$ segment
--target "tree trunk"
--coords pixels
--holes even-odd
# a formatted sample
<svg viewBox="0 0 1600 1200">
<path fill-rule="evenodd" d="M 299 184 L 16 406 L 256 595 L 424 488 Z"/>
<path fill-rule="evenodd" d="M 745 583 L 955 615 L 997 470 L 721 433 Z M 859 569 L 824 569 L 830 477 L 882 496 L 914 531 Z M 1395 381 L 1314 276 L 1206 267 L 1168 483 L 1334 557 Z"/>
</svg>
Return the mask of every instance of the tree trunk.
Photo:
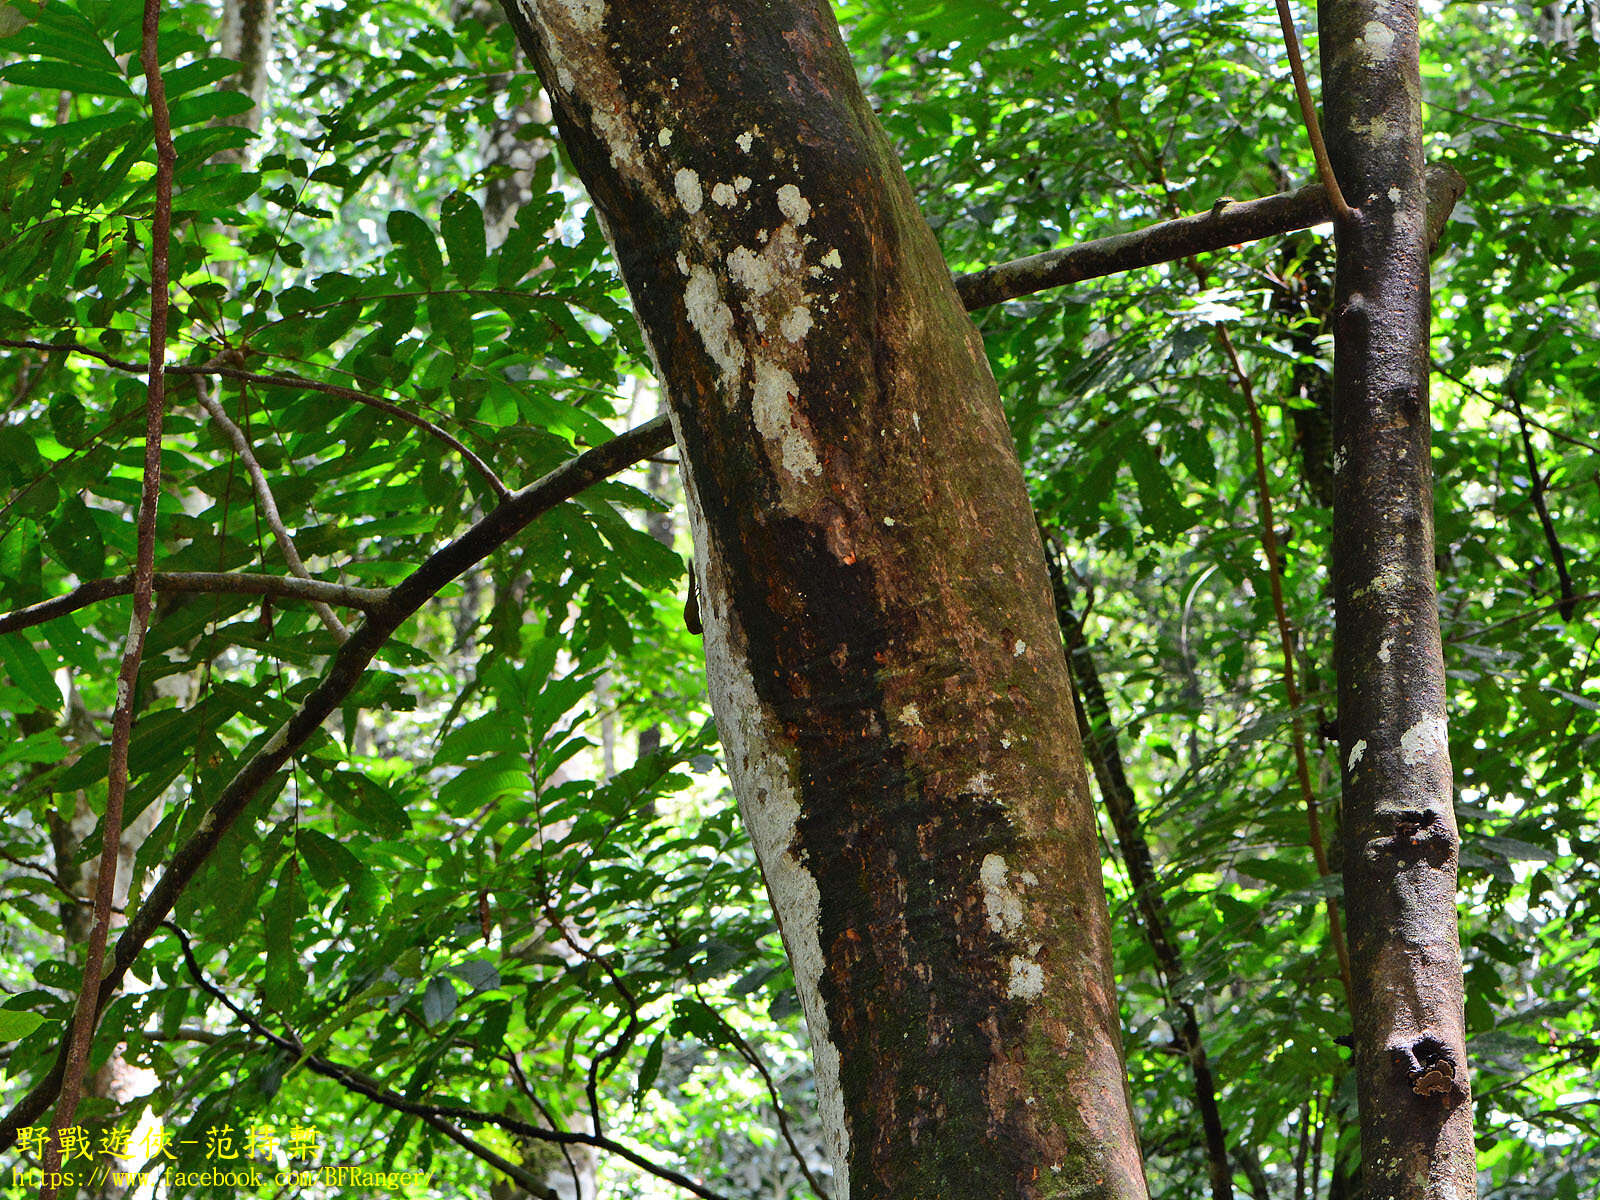
<svg viewBox="0 0 1600 1200">
<path fill-rule="evenodd" d="M 983 350 L 886 140 L 860 91 L 832 15 L 820 0 L 714 7 L 682 1 L 526 0 L 508 9 L 553 98 L 563 137 L 609 234 L 667 392 L 685 471 L 711 691 L 731 778 L 763 868 L 812 1035 L 819 1099 L 840 1197 L 1145 1197 L 1122 1061 L 1106 909 L 1085 772 L 1040 543 Z"/>
<path fill-rule="evenodd" d="M 1442 656 L 1435 595 L 1428 392 L 1429 260 L 1422 152 L 1417 16 L 1415 0 L 1324 0 L 1319 9 L 1329 143 L 1336 173 L 1358 214 L 1339 224 L 1335 306 L 1334 487 L 1334 576 L 1347 899 L 1354 973 L 1355 1052 L 1366 1200 L 1466 1200 L 1476 1192 L 1455 897 L 1459 842 L 1453 815 Z"/>
</svg>

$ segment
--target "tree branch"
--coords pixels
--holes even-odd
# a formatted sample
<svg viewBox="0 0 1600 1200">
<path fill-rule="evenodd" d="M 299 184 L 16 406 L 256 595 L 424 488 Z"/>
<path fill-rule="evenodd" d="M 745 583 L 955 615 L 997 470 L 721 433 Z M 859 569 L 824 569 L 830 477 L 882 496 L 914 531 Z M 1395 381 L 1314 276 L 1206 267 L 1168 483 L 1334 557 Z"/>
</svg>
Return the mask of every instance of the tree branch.
<svg viewBox="0 0 1600 1200">
<path fill-rule="evenodd" d="M 1530 481 L 1530 496 L 1538 516 L 1545 539 L 1550 550 L 1560 598 L 1557 610 L 1563 622 L 1571 623 L 1576 615 L 1576 591 L 1567 565 L 1565 552 L 1550 514 L 1546 497 L 1546 481 L 1539 469 L 1521 399 L 1525 364 L 1520 360 L 1507 376 L 1506 393 L 1517 420 Z"/>
<path fill-rule="evenodd" d="M 1327 192 L 1322 184 L 1311 184 L 1294 191 L 1241 202 L 1221 201 L 1208 212 L 1156 223 L 1147 227 L 996 265 L 954 278 L 956 289 L 969 312 L 1055 287 L 1176 260 L 1320 224 L 1333 218 Z M 1454 204 L 1465 191 L 1463 178 L 1449 166 L 1429 166 L 1427 174 L 1430 239 L 1435 242 Z"/>
<path fill-rule="evenodd" d="M 111 921 L 127 788 L 135 693 L 151 613 L 156 529 L 160 493 L 167 319 L 170 300 L 169 260 L 175 155 L 157 44 L 162 0 L 144 0 L 140 55 L 151 110 L 156 159 L 155 200 L 151 234 L 150 332 L 148 350 L 142 485 L 137 517 L 132 612 L 118 676 L 110 749 L 106 805 L 101 825 L 102 845 L 95 888 L 93 917 L 82 965 L 82 980 L 64 1053 L 61 1089 L 44 1151 L 41 1200 L 54 1200 L 63 1154 L 62 1131 L 72 1124 L 82 1092 L 95 1028 L 101 1009 L 99 988 Z"/>
<path fill-rule="evenodd" d="M 479 1144 L 464 1135 L 456 1136 L 443 1124 L 451 1120 L 493 1125 L 525 1138 L 562 1145 L 583 1144 L 616 1154 L 647 1172 L 708 1200 L 726 1200 L 719 1193 L 672 1169 L 657 1164 L 632 1149 L 603 1135 L 547 1129 L 508 1115 L 482 1111 L 461 1106 L 422 1103 L 393 1092 L 374 1079 L 344 1065 L 308 1052 L 297 1038 L 276 1033 L 237 1003 L 206 977 L 194 955 L 188 936 L 175 923 L 161 922 L 178 937 L 186 968 L 197 985 L 229 1011 L 250 1033 L 292 1057 L 297 1064 L 385 1107 L 419 1117 L 468 1149 Z M 507 1172 L 527 1187 L 526 1173 L 513 1168 Z M 497 1157 L 491 1163 L 504 1171 L 511 1165 Z M 531 1190 L 538 1196 L 549 1191 L 537 1182 Z"/>
<path fill-rule="evenodd" d="M 103 1008 L 119 987 L 123 977 L 184 889 L 247 805 L 358 685 L 369 663 L 397 628 L 450 582 L 501 546 L 536 518 L 598 482 L 671 444 L 672 432 L 666 418 L 661 415 L 565 463 L 509 497 L 460 536 L 437 551 L 371 608 L 349 640 L 339 647 L 315 688 L 303 699 L 294 714 L 248 758 L 202 818 L 193 834 L 181 845 L 118 939 L 110 967 L 100 982 L 98 1008 Z M 62 1085 L 65 1048 L 54 1066 L 0 1122 L 0 1151 L 14 1145 L 18 1129 L 32 1123 L 49 1105 Z"/>
<path fill-rule="evenodd" d="M 1348 220 L 1356 216 L 1343 195 L 1333 171 L 1317 117 L 1315 104 L 1311 96 L 1293 18 L 1286 0 L 1275 0 L 1296 95 L 1310 143 L 1318 175 L 1328 194 L 1332 211 L 1340 221 Z"/>
<path fill-rule="evenodd" d="M 313 601 L 368 611 L 383 601 L 389 590 L 340 584 L 318 580 L 250 573 L 216 572 L 155 572 L 151 578 L 155 592 L 256 595 Z M 0 615 L 0 635 L 35 626 L 109 598 L 131 594 L 135 588 L 132 574 L 88 581 L 64 594 Z"/>
<path fill-rule="evenodd" d="M 1259 521 L 1259 536 L 1267 568 L 1270 595 L 1283 658 L 1281 676 L 1291 724 L 1290 731 L 1298 785 L 1307 819 L 1309 844 L 1319 877 L 1325 879 L 1332 874 L 1323 834 L 1318 802 L 1310 773 L 1302 711 L 1303 703 L 1295 672 L 1295 641 L 1285 604 L 1280 551 L 1278 547 L 1270 485 L 1266 469 L 1263 425 L 1249 374 L 1244 369 L 1232 341 L 1224 328 L 1217 326 L 1218 336 L 1246 405 L 1252 438 Z M 1324 897 L 1331 938 L 1347 1003 L 1353 1007 L 1355 998 L 1349 953 L 1338 902 L 1332 894 Z"/>
<path fill-rule="evenodd" d="M 197 376 L 194 381 L 197 400 L 227 436 L 243 462 L 250 477 L 263 516 L 277 543 L 292 574 L 303 581 L 312 578 L 281 516 L 269 484 L 248 439 L 240 427 L 229 418 L 221 404 L 211 392 L 209 381 Z M 312 608 L 341 643 L 349 639 L 350 631 L 325 602 L 313 599 L 309 602 Z"/>
</svg>

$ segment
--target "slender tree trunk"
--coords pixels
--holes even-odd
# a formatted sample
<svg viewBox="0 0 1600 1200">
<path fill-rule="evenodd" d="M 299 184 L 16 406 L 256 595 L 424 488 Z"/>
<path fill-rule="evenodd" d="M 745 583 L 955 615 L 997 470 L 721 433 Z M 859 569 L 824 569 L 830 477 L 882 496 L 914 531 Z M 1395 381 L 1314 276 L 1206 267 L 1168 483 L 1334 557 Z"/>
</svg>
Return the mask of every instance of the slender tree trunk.
<svg viewBox="0 0 1600 1200">
<path fill-rule="evenodd" d="M 1455 897 L 1459 842 L 1453 814 L 1442 655 L 1435 593 L 1428 393 L 1429 255 L 1423 169 L 1417 12 L 1414 0 L 1324 0 L 1319 7 L 1329 143 L 1336 173 L 1358 215 L 1339 224 L 1335 308 L 1334 482 L 1334 576 L 1347 897 L 1354 973 L 1355 1050 L 1366 1200 L 1467 1200 L 1476 1193 Z"/>
<path fill-rule="evenodd" d="M 1075 612 L 1058 551 L 1047 546 L 1047 560 L 1058 618 L 1074 679 L 1074 703 L 1080 737 L 1112 825 L 1133 892 L 1141 927 L 1155 959 L 1163 990 L 1177 1017 L 1169 1016 L 1175 1042 L 1190 1062 L 1195 1088 L 1195 1105 L 1203 1136 L 1212 1200 L 1232 1200 L 1234 1195 L 1226 1133 L 1221 1119 L 1216 1081 L 1206 1051 L 1195 1005 L 1183 982 L 1185 973 L 1179 944 L 1157 875 L 1134 791 L 1125 771 L 1116 728 L 1094 656 L 1085 636 L 1083 619 Z"/>
<path fill-rule="evenodd" d="M 1126 1087 L 1093 816 L 1040 542 L 982 348 L 889 146 L 860 90 L 830 10 L 819 0 L 714 7 L 682 0 L 521 0 L 509 10 L 553 98 L 563 137 L 608 231 L 666 389 L 685 471 L 712 696 L 730 773 L 763 868 L 812 1034 L 819 1100 L 841 1198 L 1091 1197 L 1142 1200 L 1146 1192 Z"/>
</svg>

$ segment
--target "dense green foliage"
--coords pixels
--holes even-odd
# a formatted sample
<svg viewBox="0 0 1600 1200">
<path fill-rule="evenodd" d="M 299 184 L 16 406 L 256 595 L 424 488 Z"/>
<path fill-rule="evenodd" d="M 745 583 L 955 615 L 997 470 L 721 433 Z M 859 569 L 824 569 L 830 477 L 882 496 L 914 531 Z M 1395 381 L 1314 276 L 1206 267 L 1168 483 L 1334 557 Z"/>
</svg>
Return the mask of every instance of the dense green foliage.
<svg viewBox="0 0 1600 1200">
<path fill-rule="evenodd" d="M 495 1172 L 410 1115 L 359 1096 L 248 1029 L 200 978 L 267 1028 L 406 1097 L 581 1130 L 596 1106 L 606 1133 L 732 1197 L 806 1193 L 772 1103 L 780 1094 L 799 1151 L 820 1172 L 802 1028 L 761 883 L 726 787 L 682 605 L 687 540 L 670 472 L 651 465 L 550 512 L 401 628 L 343 710 L 238 824 L 177 907 L 176 927 L 154 939 L 101 1027 L 96 1062 L 120 1045 L 137 1101 L 88 1100 L 80 1124 L 132 1127 L 146 1108 L 179 1134 L 168 1166 L 205 1166 L 207 1129 L 310 1125 L 324 1160 L 439 1172 L 423 1196 L 482 1192 Z M 1201 1196 L 1206 1180 L 1191 1074 L 1170 1046 L 1175 999 L 1198 1006 L 1241 1192 L 1262 1200 L 1346 1194 L 1357 1152 L 1340 983 L 1307 834 L 1258 511 L 1248 401 L 1217 334 L 1227 330 L 1259 405 L 1319 804 L 1337 860 L 1337 747 L 1316 734 L 1331 717 L 1327 388 L 1332 252 L 1325 229 L 1014 302 L 980 317 L 1043 527 L 1066 561 L 1184 957 L 1181 977 L 1159 973 L 1106 825 L 1129 1061 L 1154 1195 Z M 1485 1196 L 1579 1198 L 1600 1167 L 1594 950 L 1586 922 L 1600 915 L 1600 568 L 1600 9 L 1571 5 L 1451 5 L 1423 29 L 1430 151 L 1470 184 L 1435 262 L 1436 526 L 1459 816 L 1468 1015 Z M 285 4 L 262 132 L 248 132 L 209 4 L 172 5 L 159 42 L 178 148 L 170 360 L 356 388 L 443 427 L 514 488 L 656 410 L 648 366 L 605 246 L 495 12 L 424 5 L 348 6 Z M 955 271 L 1306 182 L 1310 168 L 1270 6 L 1190 0 L 1164 5 L 957 0 L 842 10 L 864 80 Z M 154 162 L 134 0 L 0 5 L 0 612 L 130 570 L 140 467 Z M 157 569 L 288 573 L 247 469 L 196 391 L 218 399 L 248 439 L 299 553 L 328 582 L 389 586 L 495 502 L 485 475 L 432 433 L 356 399 L 289 383 L 189 374 L 171 380 Z M 0 638 L 5 804 L 0 1022 L 7 1108 L 52 1060 L 78 985 L 84 875 L 98 856 L 116 668 L 131 604 L 122 596 Z M 231 775 L 313 686 L 337 640 L 301 600 L 169 592 L 160 597 L 139 686 L 128 817 L 135 900 Z M 490 1126 L 462 1125 L 479 1143 L 559 1185 L 587 1164 Z M 678 1195 L 670 1185 L 602 1152 L 603 1195 Z"/>
</svg>

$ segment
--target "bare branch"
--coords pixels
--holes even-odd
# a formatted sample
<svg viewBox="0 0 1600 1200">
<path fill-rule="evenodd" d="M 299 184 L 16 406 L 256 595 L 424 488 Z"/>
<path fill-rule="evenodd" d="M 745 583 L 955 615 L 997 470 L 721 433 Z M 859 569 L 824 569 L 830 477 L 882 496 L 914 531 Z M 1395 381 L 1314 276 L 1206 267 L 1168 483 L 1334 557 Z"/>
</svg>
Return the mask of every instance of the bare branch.
<svg viewBox="0 0 1600 1200">
<path fill-rule="evenodd" d="M 339 648 L 316 687 L 302 699 L 296 711 L 243 765 L 201 819 L 194 833 L 174 852 L 167 868 L 125 926 L 98 991 L 101 1009 L 117 991 L 126 972 L 240 813 L 359 684 L 369 663 L 397 628 L 451 581 L 489 555 L 542 514 L 670 444 L 673 434 L 665 416 L 659 416 L 565 463 L 509 497 L 460 536 L 439 549 L 369 611 L 350 639 Z M 0 1122 L 0 1151 L 14 1145 L 19 1129 L 32 1123 L 52 1103 L 62 1083 L 65 1047 L 55 1065 Z M 587 1142 L 587 1136 L 572 1134 L 566 1137 Z"/>
<path fill-rule="evenodd" d="M 84 954 L 82 981 L 64 1054 L 61 1088 L 43 1155 L 42 1200 L 54 1200 L 63 1156 L 62 1131 L 72 1124 L 82 1092 L 94 1032 L 101 1009 L 99 988 L 111 921 L 128 777 L 135 691 L 150 618 L 161 472 L 167 319 L 169 306 L 169 259 L 175 154 L 157 45 L 161 0 L 144 0 L 140 56 L 151 110 L 156 157 L 155 200 L 151 234 L 150 336 L 148 349 L 144 449 L 141 493 L 137 518 L 132 612 L 118 676 L 109 761 L 106 805 L 101 826 L 102 845 L 94 894 L 93 918 Z"/>
<path fill-rule="evenodd" d="M 320 580 L 249 573 L 215 572 L 154 572 L 152 581 L 155 592 L 256 595 L 313 601 L 364 610 L 374 608 L 384 600 L 389 590 L 333 583 Z M 131 594 L 134 587 L 133 575 L 90 580 L 62 595 L 0 615 L 0 635 L 35 626 L 109 598 Z"/>
<path fill-rule="evenodd" d="M 197 377 L 195 391 L 200 403 L 229 438 L 249 473 L 261 512 L 292 573 L 302 580 L 312 579 L 281 517 L 269 484 L 246 435 L 228 416 L 220 403 L 213 394 L 207 380 Z M 349 640 L 350 631 L 326 603 L 311 599 L 311 607 L 341 643 Z"/>
<path fill-rule="evenodd" d="M 1156 223 L 1147 227 L 1000 264 L 954 278 L 956 290 L 969 312 L 1056 287 L 1176 260 L 1317 225 L 1333 218 L 1325 187 L 1314 183 L 1294 191 L 1247 201 L 1221 201 L 1208 212 Z M 1465 187 L 1463 178 L 1449 166 L 1430 166 L 1427 171 L 1430 240 L 1434 242 Z"/>
<path fill-rule="evenodd" d="M 1355 214 L 1343 196 L 1333 171 L 1317 117 L 1315 104 L 1311 96 L 1293 19 L 1287 0 L 1275 0 L 1297 99 L 1313 153 L 1318 176 L 1329 194 L 1331 210 L 1340 221 L 1351 219 Z"/>
</svg>

